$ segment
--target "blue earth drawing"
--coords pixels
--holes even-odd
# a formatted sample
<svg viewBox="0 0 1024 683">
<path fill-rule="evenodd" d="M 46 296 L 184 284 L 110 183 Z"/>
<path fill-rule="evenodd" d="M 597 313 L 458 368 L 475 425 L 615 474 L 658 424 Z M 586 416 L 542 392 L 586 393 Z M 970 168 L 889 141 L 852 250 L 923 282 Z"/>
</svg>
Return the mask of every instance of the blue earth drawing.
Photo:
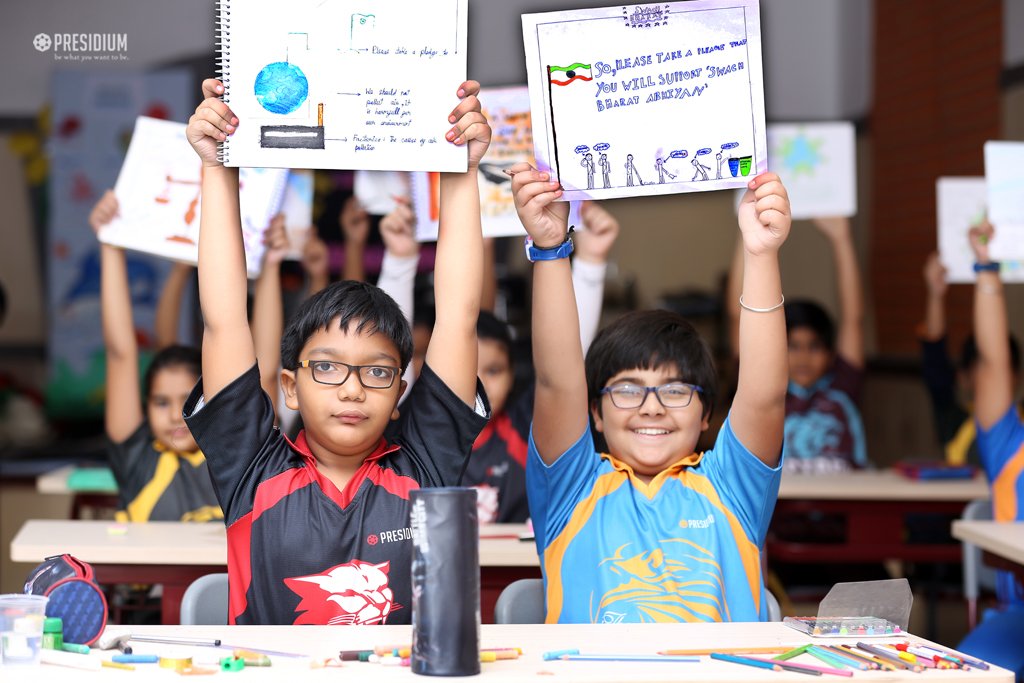
<svg viewBox="0 0 1024 683">
<path fill-rule="evenodd" d="M 275 114 L 289 114 L 295 111 L 306 99 L 308 95 L 308 81 L 301 69 L 294 65 L 286 62 L 276 62 L 267 65 L 260 71 L 255 80 L 254 93 L 259 104 L 268 111 Z"/>
</svg>

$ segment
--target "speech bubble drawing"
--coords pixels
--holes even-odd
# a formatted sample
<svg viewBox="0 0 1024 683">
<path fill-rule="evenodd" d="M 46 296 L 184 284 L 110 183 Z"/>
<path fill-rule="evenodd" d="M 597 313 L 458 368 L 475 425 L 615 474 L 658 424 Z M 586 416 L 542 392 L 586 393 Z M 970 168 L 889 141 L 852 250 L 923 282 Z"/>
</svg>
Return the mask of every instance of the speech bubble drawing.
<svg viewBox="0 0 1024 683">
<path fill-rule="evenodd" d="M 591 149 L 586 145 L 580 145 L 575 148 L 575 152 L 578 154 L 583 154 L 589 151 Z"/>
<path fill-rule="evenodd" d="M 670 153 L 670 157 L 680 159 L 687 158 L 688 154 L 687 150 L 676 150 Z"/>
</svg>

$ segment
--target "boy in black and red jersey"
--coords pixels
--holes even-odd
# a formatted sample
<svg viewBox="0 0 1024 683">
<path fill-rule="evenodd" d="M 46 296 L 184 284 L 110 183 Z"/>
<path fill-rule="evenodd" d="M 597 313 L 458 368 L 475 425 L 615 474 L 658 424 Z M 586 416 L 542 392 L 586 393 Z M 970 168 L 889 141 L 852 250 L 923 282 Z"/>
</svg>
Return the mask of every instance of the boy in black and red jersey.
<svg viewBox="0 0 1024 683">
<path fill-rule="evenodd" d="M 448 142 L 469 147 L 468 172 L 442 174 L 439 236 L 435 271 L 436 322 L 423 373 L 398 417 L 397 403 L 405 388 L 401 376 L 412 355 L 411 331 L 396 303 L 374 287 L 356 282 L 335 283 L 307 301 L 289 323 L 282 338 L 282 387 L 288 407 L 300 411 L 305 429 L 292 444 L 275 428 L 272 404 L 261 388 L 246 313 L 246 276 L 238 204 L 238 172 L 217 162 L 217 144 L 231 134 L 240 123 L 220 97 L 224 86 L 213 79 L 204 82 L 204 100 L 188 123 L 187 136 L 204 163 L 199 259 L 199 287 L 204 323 L 201 378 L 184 407 L 187 424 L 206 455 L 228 529 L 229 619 L 232 624 L 340 624 L 409 623 L 411 602 L 408 492 L 419 487 L 454 485 L 478 433 L 486 423 L 488 408 L 476 378 L 476 325 L 484 267 L 476 166 L 489 143 L 490 131 L 476 96 L 480 85 L 471 81 L 460 86 Z M 392 440 L 384 440 L 384 429 L 393 418 L 400 419 Z"/>
</svg>

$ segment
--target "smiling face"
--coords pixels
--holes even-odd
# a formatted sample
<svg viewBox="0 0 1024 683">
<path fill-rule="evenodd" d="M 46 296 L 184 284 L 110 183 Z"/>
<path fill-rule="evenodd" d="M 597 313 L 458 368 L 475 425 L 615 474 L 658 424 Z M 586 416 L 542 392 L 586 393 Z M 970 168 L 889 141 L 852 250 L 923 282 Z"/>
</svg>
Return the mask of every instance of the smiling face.
<svg viewBox="0 0 1024 683">
<path fill-rule="evenodd" d="M 150 391 L 146 404 L 147 421 L 155 438 L 165 445 L 178 452 L 193 452 L 199 448 L 186 425 L 183 418 L 183 406 L 198 378 L 188 367 L 180 365 L 169 365 L 155 372 L 151 380 Z"/>
<path fill-rule="evenodd" d="M 685 408 L 665 408 L 653 392 L 647 394 L 640 408 L 624 409 L 616 407 L 608 394 L 601 395 L 592 411 L 596 429 L 604 435 L 610 454 L 631 467 L 640 478 L 646 481 L 682 458 L 693 453 L 701 433 L 709 427 L 700 397 L 695 396 Z M 634 369 L 622 371 L 613 376 L 605 383 L 605 387 L 626 383 L 646 387 L 657 386 L 671 382 L 686 382 L 691 380 L 681 377 L 676 366 L 672 364 L 650 369 Z"/>
<path fill-rule="evenodd" d="M 397 416 L 397 404 L 406 383 L 396 378 L 391 387 L 384 389 L 364 388 L 354 370 L 341 385 L 322 384 L 314 380 L 311 367 L 299 367 L 294 370 L 282 370 L 282 386 L 288 407 L 300 411 L 309 447 L 317 459 L 336 457 L 366 457 L 377 447 L 389 421 Z M 336 320 L 329 325 L 315 332 L 306 341 L 299 354 L 299 360 L 337 361 L 353 365 L 379 365 L 401 368 L 400 357 L 396 344 L 382 334 L 356 330 L 357 320 L 345 329 L 340 328 Z"/>
</svg>

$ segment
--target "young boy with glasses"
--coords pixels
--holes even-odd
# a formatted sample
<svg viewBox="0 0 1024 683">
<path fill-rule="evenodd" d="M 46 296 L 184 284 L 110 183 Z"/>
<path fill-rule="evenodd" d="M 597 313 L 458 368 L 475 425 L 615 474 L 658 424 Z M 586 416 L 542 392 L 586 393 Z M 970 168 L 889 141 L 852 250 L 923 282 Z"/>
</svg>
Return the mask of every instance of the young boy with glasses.
<svg viewBox="0 0 1024 683">
<path fill-rule="evenodd" d="M 716 378 L 710 352 L 693 327 L 678 315 L 660 310 L 629 313 L 599 333 L 583 361 L 568 256 L 573 247 L 567 232 L 568 203 L 556 201 L 562 192 L 549 176 L 522 164 L 512 169 L 516 209 L 533 242 L 527 249 L 533 264 L 533 348 L 537 381 L 533 424 L 527 464 L 527 490 L 545 584 L 548 623 L 604 623 L 670 621 L 754 621 L 768 618 L 760 552 L 778 492 L 787 381 L 786 332 L 777 252 L 789 233 L 791 218 L 787 193 L 775 174 L 763 174 L 752 180 L 738 212 L 744 247 L 744 272 L 741 302 L 739 387 L 729 415 L 711 452 L 695 453 L 697 439 L 706 428 L 716 393 Z M 588 417 L 607 443 L 607 453 L 595 453 Z"/>
<path fill-rule="evenodd" d="M 476 326 L 483 275 L 483 253 L 476 165 L 489 144 L 490 130 L 476 97 L 480 85 L 471 81 L 460 86 L 447 141 L 470 148 L 467 174 L 442 173 L 440 225 L 435 277 L 437 320 L 423 372 L 398 416 L 397 405 L 405 384 L 400 378 L 412 355 L 412 333 L 398 305 L 376 287 L 348 280 L 326 287 L 302 305 L 285 329 L 281 346 L 281 380 L 287 406 L 301 413 L 304 429 L 292 444 L 275 428 L 272 402 L 261 389 L 246 312 L 246 277 L 239 214 L 237 169 L 226 168 L 217 160 L 217 143 L 233 133 L 240 123 L 219 96 L 225 91 L 218 80 L 204 82 L 204 101 L 189 122 L 186 135 L 204 163 L 199 258 L 199 285 L 204 324 L 201 377 L 185 405 L 186 423 L 205 453 L 228 528 L 229 618 L 231 624 L 398 624 L 411 622 L 411 547 L 409 491 L 424 486 L 455 485 L 475 438 L 486 422 L 488 410 L 476 377 Z M 401 420 L 387 440 L 383 435 L 393 417 Z"/>
</svg>

